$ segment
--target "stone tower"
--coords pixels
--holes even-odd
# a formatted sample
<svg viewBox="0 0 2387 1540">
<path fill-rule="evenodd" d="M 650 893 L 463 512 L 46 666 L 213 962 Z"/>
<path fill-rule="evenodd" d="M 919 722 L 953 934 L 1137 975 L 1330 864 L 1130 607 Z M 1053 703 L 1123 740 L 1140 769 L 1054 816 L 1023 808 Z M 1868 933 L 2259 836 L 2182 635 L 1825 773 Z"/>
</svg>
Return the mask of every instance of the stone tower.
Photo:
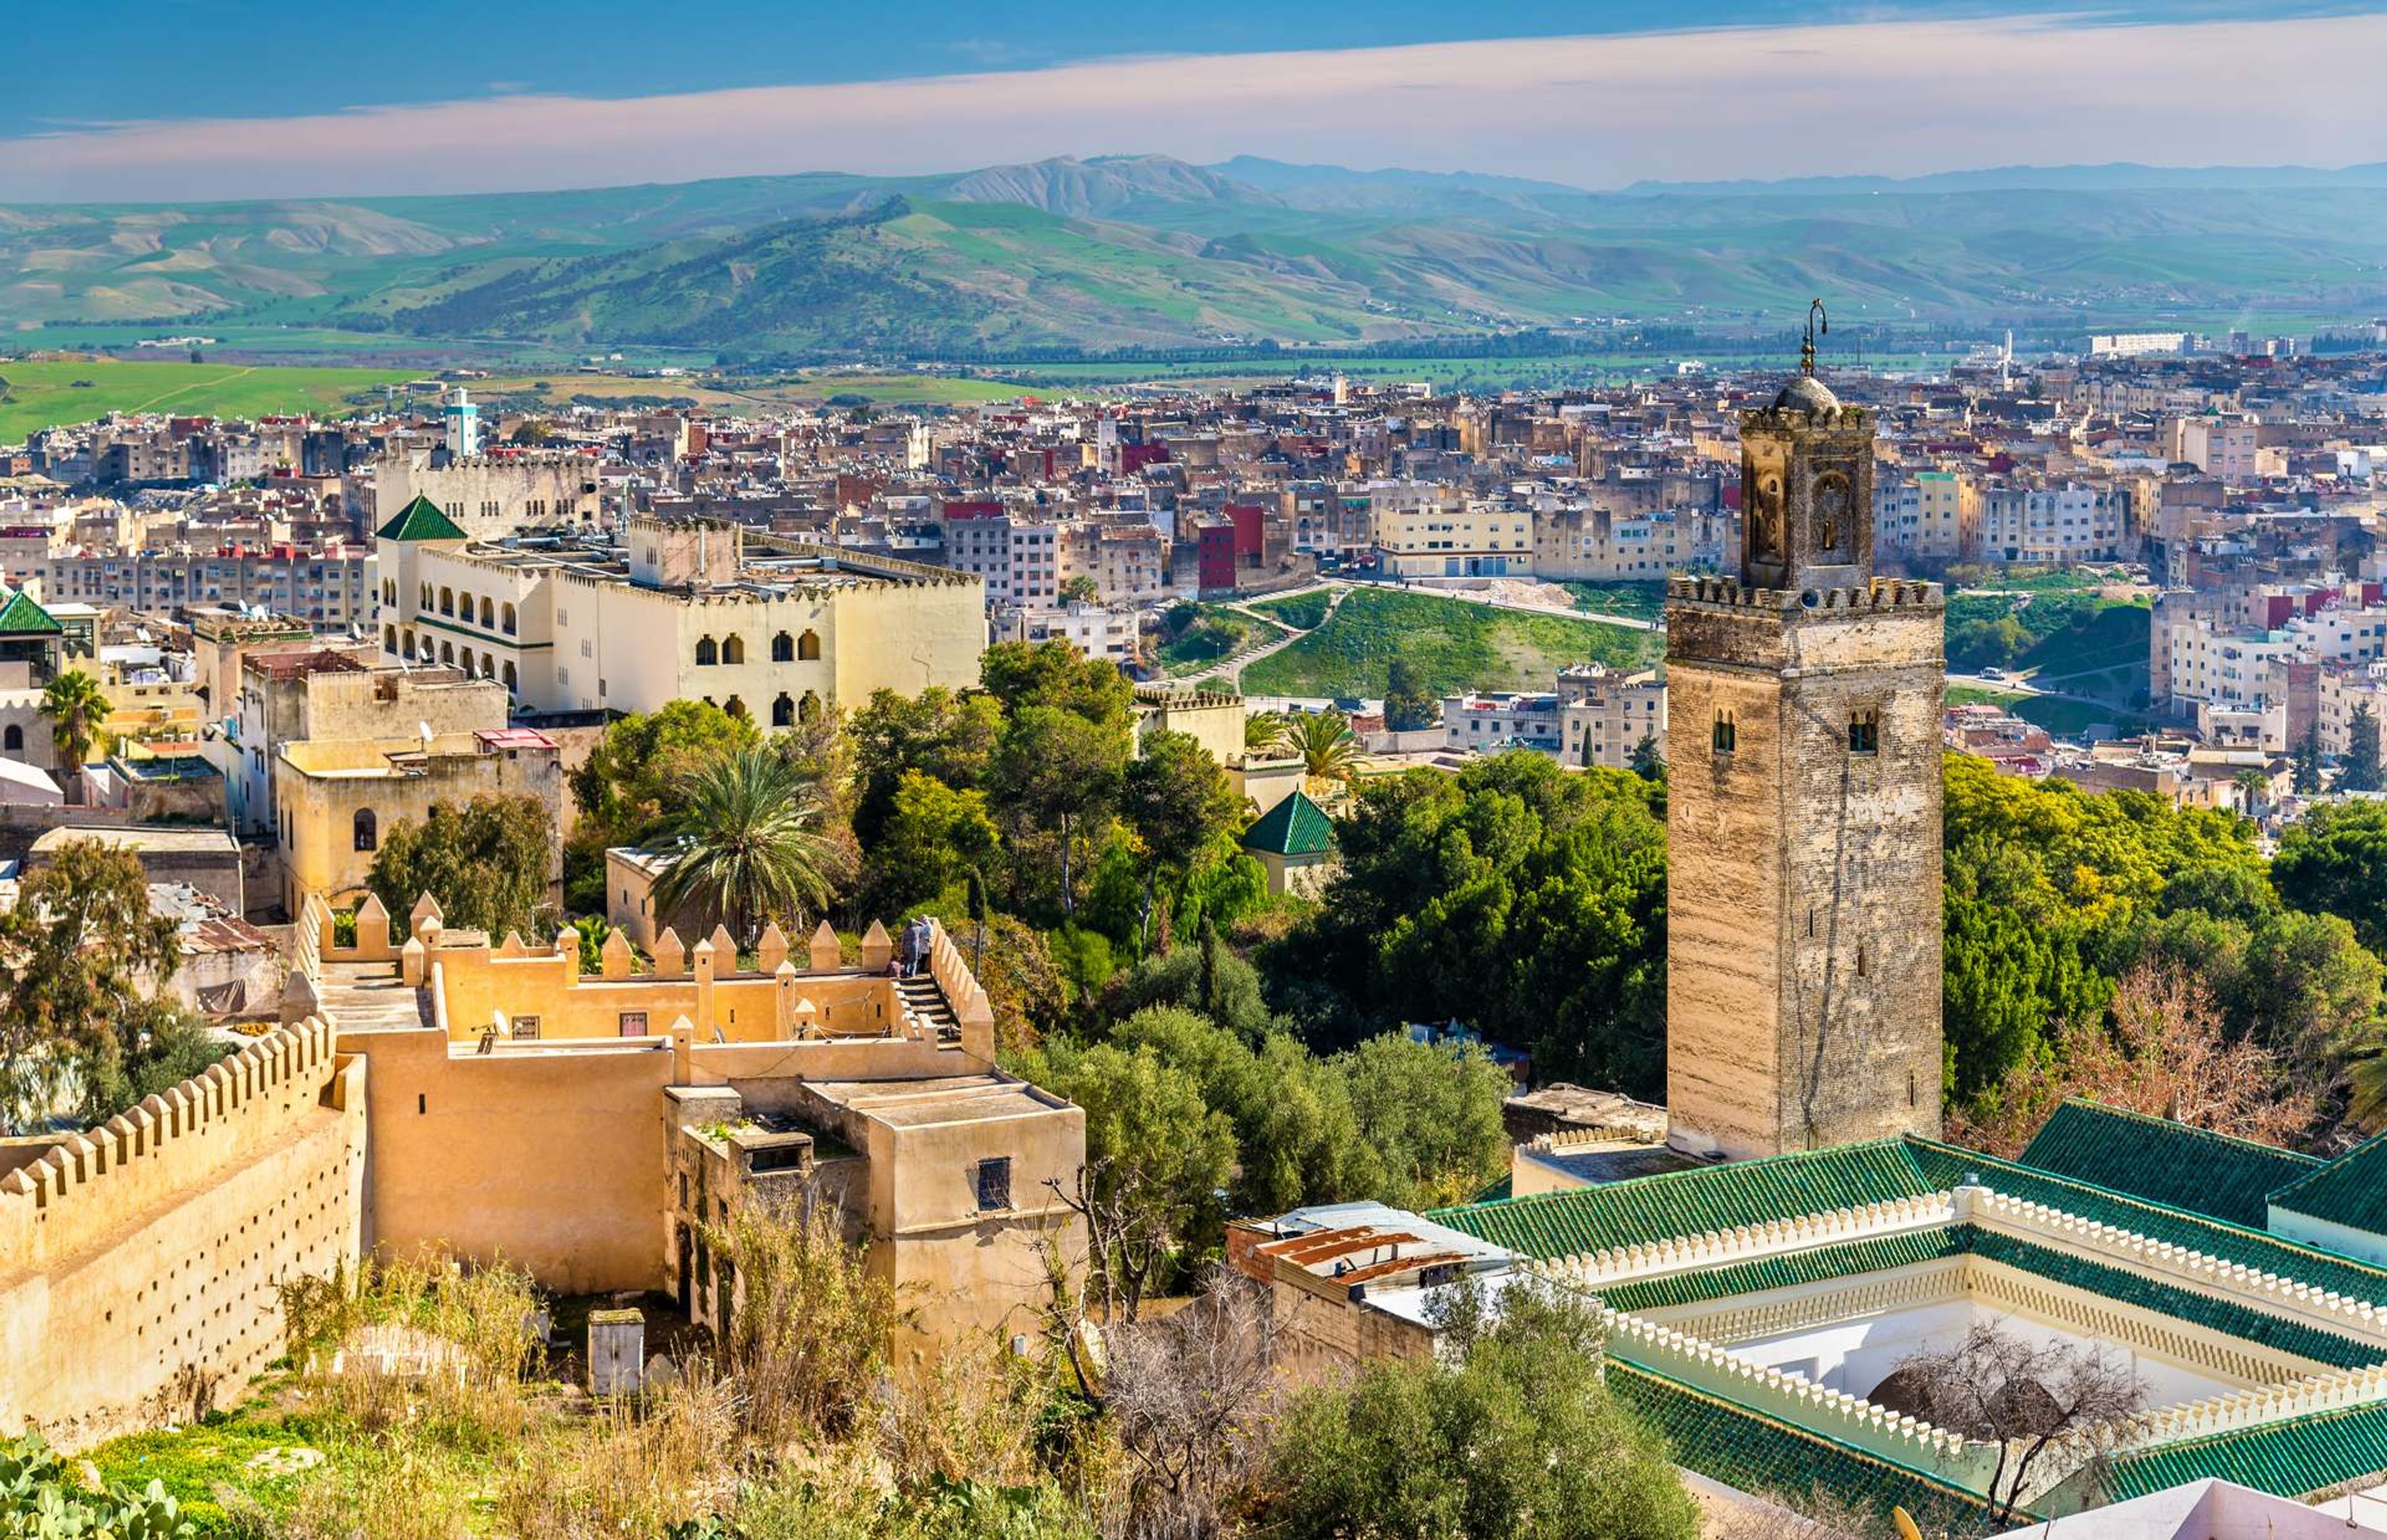
<svg viewBox="0 0 2387 1540">
<path fill-rule="evenodd" d="M 1668 590 L 1669 1067 L 1670 1142 L 1686 1152 L 1751 1157 L 1912 1131 L 1939 1133 L 1941 1066 L 1941 714 L 1945 599 L 1939 585 L 1877 578 L 1873 573 L 1873 415 L 1841 404 L 1808 365 L 1765 408 L 1742 414 L 1744 548 L 1738 578 L 1673 576 Z"/>
</svg>

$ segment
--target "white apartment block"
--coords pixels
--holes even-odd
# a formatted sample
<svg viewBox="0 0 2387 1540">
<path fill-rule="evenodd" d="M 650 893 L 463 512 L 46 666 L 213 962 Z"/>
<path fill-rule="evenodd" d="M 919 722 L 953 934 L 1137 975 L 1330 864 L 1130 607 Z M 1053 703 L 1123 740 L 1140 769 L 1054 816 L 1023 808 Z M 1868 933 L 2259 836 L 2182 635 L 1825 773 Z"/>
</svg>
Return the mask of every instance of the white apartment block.
<svg viewBox="0 0 2387 1540">
<path fill-rule="evenodd" d="M 2203 473 L 2229 481 L 2247 481 L 2260 477 L 2258 427 L 2252 419 L 2238 414 L 2209 413 L 2168 419 L 2164 425 L 2166 455 L 2171 461 L 2193 464 Z"/>
<path fill-rule="evenodd" d="M 1452 751 L 1487 753 L 1524 747 L 1559 756 L 1562 743 L 1559 696 L 1553 693 L 1484 692 L 1446 698 L 1442 706 L 1446 745 Z"/>
<path fill-rule="evenodd" d="M 1987 561 L 2049 564 L 2124 559 L 2128 553 L 2127 493 L 2078 484 L 2044 487 L 1992 485 L 1979 492 L 1980 553 Z"/>
<path fill-rule="evenodd" d="M 1056 639 L 1065 641 L 1084 657 L 1127 664 L 1140 657 L 1141 612 L 1131 606 L 1113 607 L 1098 603 L 1072 603 L 1063 607 L 1032 609 L 1011 607 L 996 610 L 991 628 L 993 639 L 1040 643 Z"/>
<path fill-rule="evenodd" d="M 44 603 L 78 602 L 145 612 L 164 612 L 193 605 L 220 604 L 268 609 L 275 613 L 306 620 L 318 631 L 332 631 L 372 623 L 375 611 L 375 556 L 362 549 L 308 552 L 288 546 L 240 552 L 147 551 L 120 555 L 62 553 L 29 560 L 18 569 L 38 580 Z"/>
<path fill-rule="evenodd" d="M 2387 725 L 2387 663 L 2371 662 L 2357 665 L 2323 668 L 2319 671 L 2315 725 L 2318 747 L 2323 755 L 2341 756 L 2350 751 L 2352 720 L 2355 710 L 2367 706 L 2374 718 Z"/>
</svg>

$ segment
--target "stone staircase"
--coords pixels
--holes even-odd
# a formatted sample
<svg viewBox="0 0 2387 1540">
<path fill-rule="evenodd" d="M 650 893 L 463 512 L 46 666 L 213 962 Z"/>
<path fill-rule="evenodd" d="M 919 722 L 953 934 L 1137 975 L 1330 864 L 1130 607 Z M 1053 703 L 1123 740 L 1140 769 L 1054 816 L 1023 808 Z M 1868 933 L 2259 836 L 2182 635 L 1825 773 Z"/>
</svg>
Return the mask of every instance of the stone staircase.
<svg viewBox="0 0 2387 1540">
<path fill-rule="evenodd" d="M 960 1035 L 959 1020 L 930 975 L 923 971 L 897 981 L 897 989 L 907 1029 L 916 1024 L 922 1030 L 932 1032 L 939 1042 L 957 1041 Z"/>
</svg>

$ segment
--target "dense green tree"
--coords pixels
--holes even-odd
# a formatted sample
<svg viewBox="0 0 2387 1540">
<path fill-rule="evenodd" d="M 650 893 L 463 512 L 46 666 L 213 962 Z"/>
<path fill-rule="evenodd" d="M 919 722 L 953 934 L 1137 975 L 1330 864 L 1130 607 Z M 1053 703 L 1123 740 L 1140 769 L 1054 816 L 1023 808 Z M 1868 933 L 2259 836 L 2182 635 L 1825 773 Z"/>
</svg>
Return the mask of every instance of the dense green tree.
<svg viewBox="0 0 2387 1540">
<path fill-rule="evenodd" d="M 854 828 L 866 849 L 879 838 L 904 773 L 915 770 L 958 790 L 983 789 L 1003 726 L 1003 706 L 992 695 L 976 693 L 962 695 L 941 687 L 930 687 L 913 698 L 881 688 L 853 718 L 850 732 L 855 758 Z"/>
<path fill-rule="evenodd" d="M 2300 796 L 2317 795 L 2323 788 L 2322 759 L 2316 726 L 2310 728 L 2295 749 L 2293 756 L 2292 789 Z"/>
<path fill-rule="evenodd" d="M 1085 657 L 1067 641 L 1056 639 L 1039 644 L 1010 640 L 991 646 L 981 657 L 981 676 L 986 691 L 1002 703 L 1005 714 L 1015 715 L 1029 707 L 1042 706 L 1068 711 L 1097 726 L 1124 728 L 1130 722 L 1133 693 L 1131 685 L 1115 665 L 1105 660 Z"/>
<path fill-rule="evenodd" d="M 861 911 L 878 918 L 898 915 L 965 881 L 967 872 L 991 867 L 1000 853 L 1000 839 L 981 790 L 958 790 L 916 769 L 906 769 L 898 783 L 888 814 L 865 859 L 859 890 Z"/>
<path fill-rule="evenodd" d="M 2340 915 L 2351 923 L 2360 941 L 2375 953 L 2387 951 L 2387 802 L 2355 802 L 2320 806 L 2285 833 L 2270 872 L 2281 896 L 2294 908 Z"/>
<path fill-rule="evenodd" d="M 1677 1477 L 1663 1444 L 1615 1403 L 1601 1374 L 1601 1332 L 1586 1306 L 1553 1291 L 1510 1290 L 1496 1324 L 1474 1331 L 1453 1362 L 1438 1357 L 1373 1361 L 1352 1380 L 1308 1390 L 1294 1403 L 1277 1433 L 1259 1531 L 1287 1540 L 1336 1540 L 1358 1532 L 1390 1540 L 1515 1540 L 1551 1535 L 1578 1540 L 1697 1540 L 1700 1511 Z"/>
<path fill-rule="evenodd" d="M 1166 954 L 1148 957 L 1115 979 L 1107 1009 L 1113 1016 L 1125 1018 L 1154 1005 L 1169 1005 L 1191 1011 L 1233 1033 L 1247 1043 L 1257 1042 L 1277 1024 L 1264 997 L 1259 972 L 1211 930 L 1199 935 L 1194 944 L 1177 947 Z"/>
<path fill-rule="evenodd" d="M 1432 689 L 1424 673 L 1413 658 L 1396 657 L 1389 664 L 1387 688 L 1384 703 L 1386 727 L 1393 731 L 1413 731 L 1433 726 L 1441 718 L 1441 701 Z"/>
<path fill-rule="evenodd" d="M 1112 1041 L 1123 1047 L 1150 1047 L 1167 1062 L 1190 1071 L 1200 1085 L 1206 1105 L 1227 1115 L 1235 1131 L 1239 1157 L 1231 1197 L 1239 1213 L 1271 1215 L 1306 1205 L 1388 1196 L 1381 1160 L 1359 1130 L 1344 1067 L 1338 1061 L 1318 1058 L 1283 1033 L 1268 1033 L 1256 1051 L 1244 1037 L 1182 1007 L 1161 1005 L 1141 1009 L 1116 1029 Z"/>
<path fill-rule="evenodd" d="M 2356 706 L 2348 719 L 2348 749 L 2340 761 L 2339 790 L 2372 792 L 2387 789 L 2387 780 L 2382 780 L 2381 725 L 2376 715 L 2367 704 Z"/>
<path fill-rule="evenodd" d="M 1089 1226 L 1096 1293 L 1113 1294 L 1130 1313 L 1174 1250 L 1208 1244 L 1221 1227 L 1218 1193 L 1227 1185 L 1237 1157 L 1233 1128 L 1225 1115 L 1207 1106 L 1196 1077 L 1145 1045 L 1131 1050 L 1106 1043 L 1082 1049 L 1058 1044 L 1011 1060 L 1022 1077 L 1066 1097 L 1084 1111 L 1087 1163 L 1080 1189 L 1062 1195 L 1078 1203 Z"/>
<path fill-rule="evenodd" d="M 1493 1040 L 1532 1048 L 1539 1076 L 1575 1079 L 1650 1095 L 1662 1084 L 1665 832 L 1651 805 L 1660 789 L 1621 771 L 1564 772 L 1547 755 L 1522 751 L 1479 760 L 1455 776 L 1422 771 L 1366 781 L 1336 829 L 1344 870 L 1319 910 L 1261 954 L 1271 991 L 1318 1043 L 1346 1043 L 1402 1021 L 1459 1019 Z"/>
<path fill-rule="evenodd" d="M 1383 1164 L 1383 1195 L 1397 1206 L 1420 1209 L 1470 1200 L 1507 1168 L 1509 1155 L 1501 1109 L 1514 1084 L 1479 1043 L 1422 1043 L 1399 1033 L 1387 1033 L 1369 1039 L 1339 1057 L 1360 1132 Z"/>
<path fill-rule="evenodd" d="M 1662 745 L 1653 733 L 1645 733 L 1633 751 L 1629 766 L 1633 773 L 1647 780 L 1663 782 L 1666 769 Z"/>
<path fill-rule="evenodd" d="M 1119 808 L 1145 850 L 1143 912 L 1136 929 L 1139 947 L 1149 947 L 1151 913 L 1164 877 L 1181 884 L 1192 873 L 1198 860 L 1219 853 L 1221 840 L 1241 830 L 1250 803 L 1232 790 L 1218 761 L 1190 734 L 1157 730 L 1144 737 L 1140 752 L 1125 768 Z M 1232 860 L 1231 849 L 1222 858 Z"/>
<path fill-rule="evenodd" d="M 1129 731 L 1124 722 L 1098 722 L 1062 706 L 1030 702 L 1015 710 L 1005 726 L 991 771 L 992 794 L 1005 826 L 1015 865 L 1015 890 L 1050 891 L 1061 915 L 1074 915 L 1080 865 L 1077 859 L 1081 842 L 1097 832 L 1116 806 L 1128 761 Z"/>
<path fill-rule="evenodd" d="M 170 979 L 179 961 L 175 923 L 150 911 L 145 874 L 136 855 L 79 839 L 67 842 L 20 881 L 15 905 L 0 918 L 0 1126 L 12 1132 L 35 1129 L 55 1113 L 70 1110 L 85 1122 L 102 1119 L 213 1061 L 197 1029 L 175 1006 L 149 996 Z"/>
<path fill-rule="evenodd" d="M 587 758 L 572 771 L 567 783 L 578 812 L 575 842 L 600 852 L 608 846 L 640 843 L 650 838 L 668 816 L 674 785 L 696 764 L 725 750 L 749 746 L 760 740 L 759 731 L 749 718 L 734 716 L 707 701 L 679 699 L 652 713 L 627 715 L 608 725 Z"/>
<path fill-rule="evenodd" d="M 512 930 L 535 940 L 541 928 L 549 897 L 549 878 L 556 832 L 547 806 L 535 796 L 486 794 L 475 797 L 462 806 L 435 802 L 425 820 L 401 820 L 384 835 L 369 876 L 369 886 L 394 916 L 407 914 L 421 895 L 428 891 L 440 906 L 444 923 L 452 928 L 482 929 L 498 938 Z"/>
<path fill-rule="evenodd" d="M 724 924 L 742 947 L 751 945 L 768 925 L 777 922 L 790 936 L 800 936 L 826 911 L 840 881 L 851 874 L 841 864 L 841 851 L 824 830 L 827 807 L 821 787 L 793 758 L 759 743 L 727 750 L 701 759 L 683 772 L 671 789 L 672 809 L 661 833 L 675 859 L 653 887 L 657 914 L 690 917 L 692 932 Z"/>
</svg>

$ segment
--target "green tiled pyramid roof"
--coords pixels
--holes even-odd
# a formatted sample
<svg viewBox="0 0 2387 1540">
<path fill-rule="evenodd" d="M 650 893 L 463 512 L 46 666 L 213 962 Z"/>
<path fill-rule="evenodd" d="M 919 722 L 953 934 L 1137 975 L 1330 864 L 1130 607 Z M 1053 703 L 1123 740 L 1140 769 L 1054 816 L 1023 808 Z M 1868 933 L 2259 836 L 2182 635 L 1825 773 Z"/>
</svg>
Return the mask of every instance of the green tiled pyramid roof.
<svg viewBox="0 0 2387 1540">
<path fill-rule="evenodd" d="M 423 495 L 419 494 L 376 532 L 377 538 L 404 541 L 466 539 L 467 534 Z"/>
<path fill-rule="evenodd" d="M 11 594 L 0 608 L 0 635 L 18 636 L 60 634 L 63 630 L 62 625 L 20 587 Z"/>
<path fill-rule="evenodd" d="M 2318 1168 L 2322 1162 L 2296 1153 L 2087 1101 L 2071 1100 L 2061 1106 L 2019 1157 L 2021 1164 L 2166 1205 L 2257 1229 L 2267 1225 L 2268 1194 Z"/>
<path fill-rule="evenodd" d="M 2136 1497 L 2209 1476 L 2284 1496 L 2301 1497 L 2360 1481 L 2387 1470 L 2387 1402 L 2373 1402 L 2174 1444 L 2115 1459 L 2111 1472 L 2111 1496 L 2116 1500 Z"/>
<path fill-rule="evenodd" d="M 1615 1183 L 1435 1211 L 1427 1218 L 1514 1251 L 1544 1258 L 1764 1222 L 1945 1190 L 1926 1180 L 1903 1142 L 1888 1139 L 1622 1180 Z"/>
<path fill-rule="evenodd" d="M 1983 1518 L 1988 1508 L 1978 1496 L 1926 1473 L 1682 1383 L 1620 1356 L 1610 1357 L 1605 1381 L 1621 1404 L 1666 1440 L 1678 1464 L 1745 1492 L 1800 1497 L 1820 1486 L 1844 1502 L 1880 1513 L 1901 1505 L 1926 1524 L 1944 1514 Z"/>
<path fill-rule="evenodd" d="M 1241 843 L 1246 849 L 1287 856 L 1325 853 L 1334 847 L 1332 818 L 1303 792 L 1297 789 L 1257 819 L 1244 835 Z"/>
<path fill-rule="evenodd" d="M 2115 1192 L 1939 1142 L 1907 1136 L 1904 1142 L 1928 1192 L 1947 1191 L 1975 1174 L 1995 1191 L 2337 1293 L 2366 1303 L 2387 1303 L 2387 1269 L 2338 1253 Z"/>
<path fill-rule="evenodd" d="M 2356 1229 L 2387 1232 L 2387 1134 L 2381 1134 L 2274 1191 L 2270 1199 L 2285 1210 Z"/>
</svg>

